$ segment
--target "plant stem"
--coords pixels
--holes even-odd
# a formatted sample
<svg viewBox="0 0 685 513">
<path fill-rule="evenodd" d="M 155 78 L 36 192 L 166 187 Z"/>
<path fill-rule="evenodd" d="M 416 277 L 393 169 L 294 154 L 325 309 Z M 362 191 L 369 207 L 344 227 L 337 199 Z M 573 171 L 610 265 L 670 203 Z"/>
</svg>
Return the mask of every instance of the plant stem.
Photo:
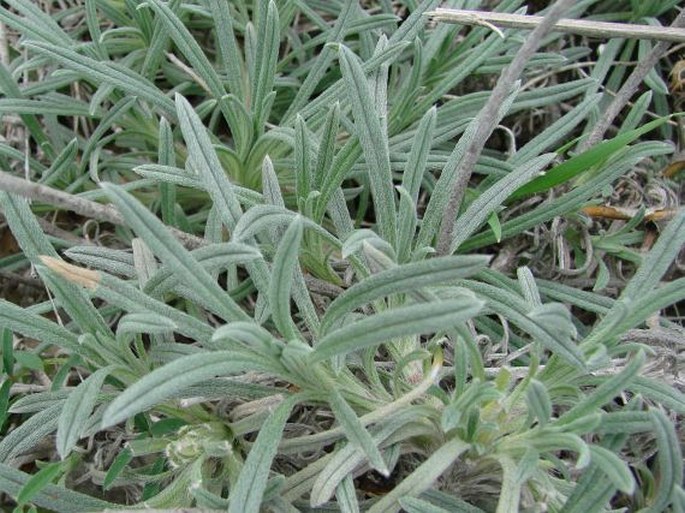
<svg viewBox="0 0 685 513">
<path fill-rule="evenodd" d="M 555 24 L 574 3 L 574 0 L 559 0 L 553 4 L 548 13 L 534 30 L 530 33 L 510 64 L 502 73 L 486 104 L 479 113 L 475 121 L 477 125 L 472 141 L 467 148 L 461 161 L 456 171 L 456 177 L 441 222 L 436 248 L 438 256 L 450 253 L 451 249 L 455 219 L 476 163 L 484 147 L 487 140 L 496 126 L 496 114 L 500 105 L 511 91 L 526 64 L 534 54 L 547 34 L 553 30 Z"/>
</svg>

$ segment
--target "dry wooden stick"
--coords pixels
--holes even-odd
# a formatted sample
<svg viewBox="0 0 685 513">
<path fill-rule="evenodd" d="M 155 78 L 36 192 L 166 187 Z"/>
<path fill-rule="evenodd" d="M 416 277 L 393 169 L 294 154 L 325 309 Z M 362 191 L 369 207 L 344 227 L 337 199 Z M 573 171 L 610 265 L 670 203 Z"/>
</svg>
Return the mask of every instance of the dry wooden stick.
<svg viewBox="0 0 685 513">
<path fill-rule="evenodd" d="M 673 42 L 685 42 L 685 29 L 673 27 L 660 27 L 645 25 L 605 22 L 587 20 L 561 19 L 554 25 L 553 30 L 568 33 L 604 39 L 613 38 L 646 39 Z M 494 12 L 437 8 L 436 10 L 425 14 L 438 21 L 457 24 L 480 25 L 509 28 L 533 29 L 539 25 L 544 18 L 539 16 Z"/>
<path fill-rule="evenodd" d="M 14 176 L 4 171 L 0 171 L 0 190 L 15 194 L 74 212 L 83 216 L 118 225 L 126 225 L 125 221 L 116 208 L 110 205 L 104 205 L 43 185 L 31 182 Z M 189 249 L 193 249 L 207 243 L 204 239 L 171 227 L 169 227 L 170 232 Z"/>
</svg>

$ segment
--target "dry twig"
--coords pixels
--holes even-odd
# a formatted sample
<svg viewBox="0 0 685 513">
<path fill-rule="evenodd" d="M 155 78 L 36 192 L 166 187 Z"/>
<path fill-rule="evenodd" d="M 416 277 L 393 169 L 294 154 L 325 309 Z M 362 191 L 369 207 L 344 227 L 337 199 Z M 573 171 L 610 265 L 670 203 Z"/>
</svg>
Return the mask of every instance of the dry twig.
<svg viewBox="0 0 685 513">
<path fill-rule="evenodd" d="M 612 38 L 646 39 L 673 42 L 685 42 L 685 30 L 674 26 L 668 27 L 595 21 L 591 20 L 561 19 L 553 26 L 553 30 L 573 34 L 605 39 Z M 426 14 L 435 20 L 448 23 L 492 26 L 495 30 L 499 27 L 508 28 L 533 29 L 540 25 L 544 18 L 542 16 L 524 15 L 496 12 L 464 10 L 445 8 L 437 8 L 436 10 Z"/>
</svg>

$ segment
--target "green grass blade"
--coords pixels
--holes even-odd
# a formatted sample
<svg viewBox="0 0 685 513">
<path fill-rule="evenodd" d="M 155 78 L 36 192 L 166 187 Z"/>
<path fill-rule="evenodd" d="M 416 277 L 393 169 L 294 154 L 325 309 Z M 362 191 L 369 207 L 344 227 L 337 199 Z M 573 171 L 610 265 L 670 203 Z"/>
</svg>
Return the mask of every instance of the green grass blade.
<svg viewBox="0 0 685 513">
<path fill-rule="evenodd" d="M 642 159 L 672 153 L 673 146 L 660 142 L 653 141 L 651 142 L 639 143 L 632 147 L 630 152 L 608 164 L 595 176 L 564 195 L 559 197 L 553 202 L 547 202 L 528 212 L 502 223 L 502 238 L 507 239 L 532 227 L 537 226 L 554 218 L 575 211 L 583 206 L 601 190 L 631 169 Z M 496 242 L 495 238 L 489 231 L 472 236 L 460 246 L 460 252 L 470 251 Z"/>
<path fill-rule="evenodd" d="M 36 494 L 30 501 L 42 508 L 60 513 L 84 513 L 103 510 L 110 508 L 116 508 L 117 505 L 56 485 L 47 485 Z M 0 463 L 0 491 L 16 497 L 32 476 L 3 463 Z"/>
<path fill-rule="evenodd" d="M 23 506 L 33 499 L 32 498 L 61 475 L 65 470 L 65 466 L 63 462 L 55 462 L 47 465 L 34 474 L 24 485 L 17 496 L 16 501 L 19 506 Z"/>
<path fill-rule="evenodd" d="M 664 124 L 669 118 L 660 118 L 631 131 L 604 142 L 579 155 L 575 156 L 549 171 L 544 175 L 519 188 L 509 197 L 510 201 L 548 190 L 553 187 L 564 183 L 589 170 L 605 161 L 629 144 L 645 134 Z"/>
<path fill-rule="evenodd" d="M 515 165 L 520 165 L 542 153 L 547 151 L 570 134 L 575 128 L 587 118 L 590 113 L 598 104 L 601 98 L 602 94 L 588 95 L 588 97 L 570 111 L 549 126 L 541 133 L 536 136 L 512 156 L 508 163 Z"/>
</svg>

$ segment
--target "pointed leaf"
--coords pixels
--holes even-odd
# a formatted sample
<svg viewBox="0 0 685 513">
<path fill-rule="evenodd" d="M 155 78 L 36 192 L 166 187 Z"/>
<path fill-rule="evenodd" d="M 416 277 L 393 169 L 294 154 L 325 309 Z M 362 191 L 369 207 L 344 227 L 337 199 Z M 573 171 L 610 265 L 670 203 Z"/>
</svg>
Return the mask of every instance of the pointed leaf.
<svg viewBox="0 0 685 513">
<path fill-rule="evenodd" d="M 454 327 L 478 314 L 484 303 L 471 298 L 443 300 L 411 305 L 385 311 L 365 318 L 360 321 L 345 325 L 323 337 L 316 346 L 312 357 L 312 361 L 321 361 L 340 354 L 345 354 L 385 342 L 395 337 L 434 333 Z"/>
<path fill-rule="evenodd" d="M 260 368 L 260 364 L 254 356 L 248 357 L 242 357 L 231 351 L 219 351 L 207 353 L 205 352 L 180 358 L 155 370 L 148 374 L 128 388 L 110 404 L 104 413 L 102 423 L 103 429 L 121 422 L 166 400 L 181 390 L 199 382 L 219 376 L 228 376 L 247 370 L 254 370 Z"/>
<path fill-rule="evenodd" d="M 102 183 L 101 185 L 108 195 L 116 205 L 128 224 L 137 234 L 164 263 L 172 269 L 187 286 L 198 291 L 204 296 L 212 299 L 212 305 L 216 308 L 217 312 L 228 320 L 248 320 L 249 318 L 231 298 L 170 233 L 160 220 L 145 208 L 132 196 L 121 188 L 112 184 Z"/>
<path fill-rule="evenodd" d="M 336 419 L 340 424 L 344 431 L 349 441 L 363 451 L 373 469 L 385 476 L 389 476 L 389 470 L 378 448 L 370 434 L 361 423 L 354 411 L 345 400 L 338 390 L 333 389 L 330 393 L 329 398 L 329 402 Z"/>
<path fill-rule="evenodd" d="M 379 232 L 384 239 L 393 243 L 396 236 L 396 212 L 393 183 L 388 150 L 387 133 L 383 132 L 378 116 L 369 84 L 358 58 L 346 47 L 340 46 L 340 61 L 343 78 L 348 88 L 358 134 L 365 156 L 371 188 L 374 199 L 374 204 Z"/>
<path fill-rule="evenodd" d="M 290 314 L 290 303 L 293 278 L 295 270 L 298 266 L 298 255 L 303 232 L 303 225 L 298 215 L 291 223 L 281 240 L 274 257 L 271 285 L 269 292 L 269 302 L 271 306 L 273 320 L 281 334 L 288 340 L 296 339 L 300 336 Z"/>
<path fill-rule="evenodd" d="M 237 481 L 229 496 L 230 503 L 228 513 L 259 513 L 273 458 L 275 457 L 283 431 L 292 409 L 303 398 L 299 395 L 295 395 L 284 400 L 273 412 L 262 426 L 256 439 L 246 459 Z"/>
<path fill-rule="evenodd" d="M 592 462 L 598 466 L 607 476 L 618 490 L 629 495 L 633 493 L 636 484 L 635 479 L 627 463 L 614 453 L 600 446 L 594 445 L 589 445 Z"/>
<path fill-rule="evenodd" d="M 96 371 L 73 390 L 64 404 L 57 425 L 56 448 L 63 461 L 69 454 L 74 446 L 81 437 L 87 426 L 87 421 L 90 416 L 97 401 L 98 395 L 104 381 L 115 367 L 109 366 Z"/>
</svg>

